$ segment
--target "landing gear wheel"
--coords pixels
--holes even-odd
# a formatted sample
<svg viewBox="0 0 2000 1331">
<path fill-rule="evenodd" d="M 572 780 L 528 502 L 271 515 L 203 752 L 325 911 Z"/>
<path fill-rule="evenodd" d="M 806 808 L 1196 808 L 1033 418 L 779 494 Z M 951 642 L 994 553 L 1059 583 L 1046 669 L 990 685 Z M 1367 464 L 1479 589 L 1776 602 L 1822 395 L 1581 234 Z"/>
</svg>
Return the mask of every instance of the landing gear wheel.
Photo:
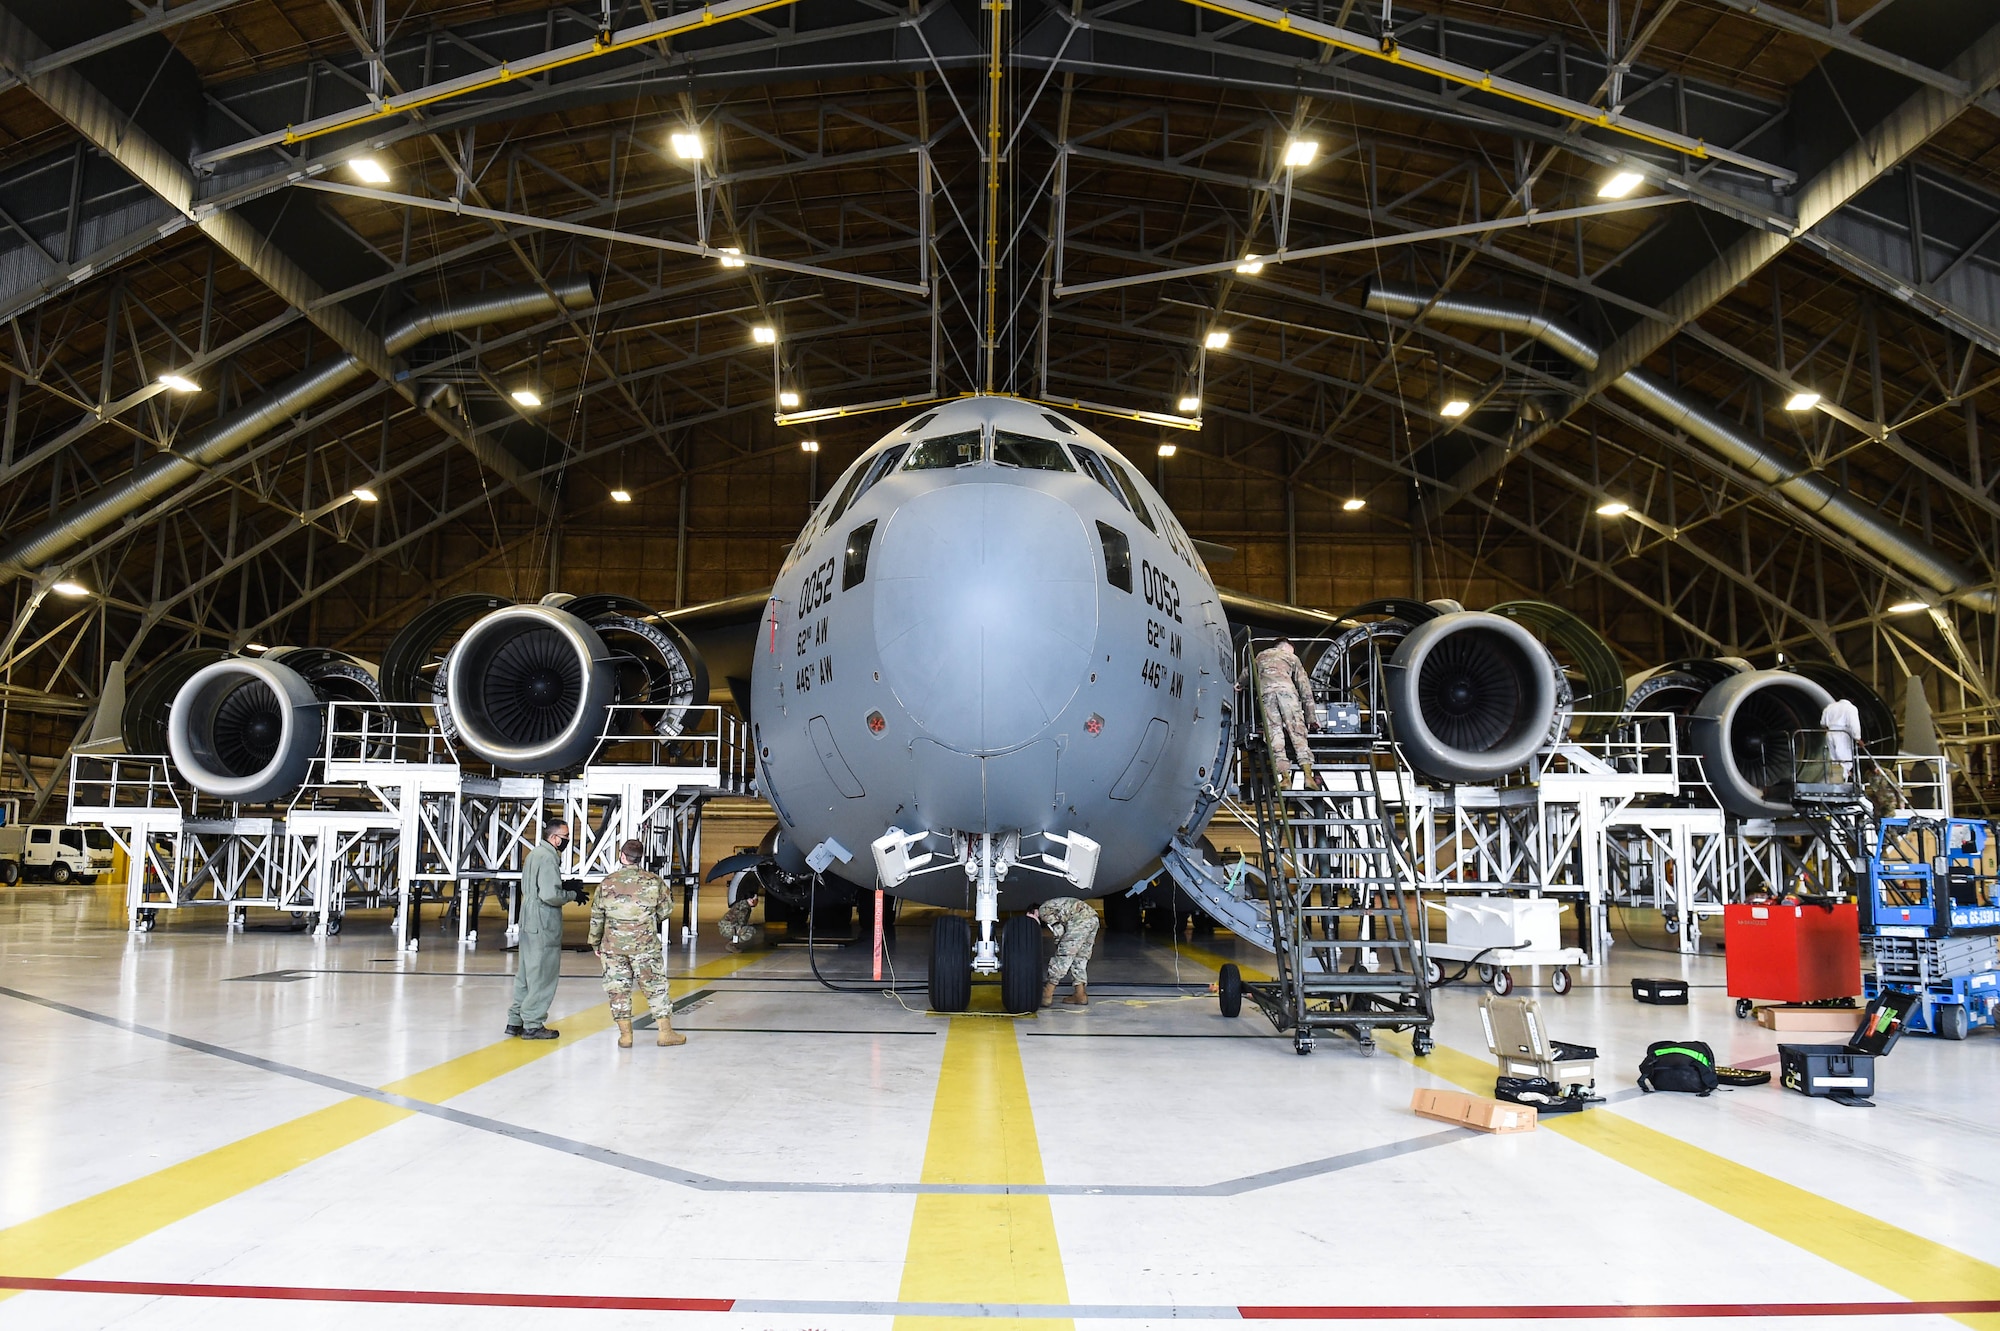
<svg viewBox="0 0 2000 1331">
<path fill-rule="evenodd" d="M 928 996 L 931 1009 L 940 1012 L 963 1012 L 969 1007 L 971 983 L 971 936 L 968 921 L 962 916 L 946 915 L 934 921 L 928 981 Z"/>
<path fill-rule="evenodd" d="M 1420 1029 L 1413 1032 L 1412 1037 L 1412 1052 L 1414 1056 L 1420 1057 L 1427 1056 L 1435 1050 L 1435 1042 L 1428 1029 Z"/>
<path fill-rule="evenodd" d="M 1302 1031 L 1294 1036 L 1294 1047 L 1297 1054 L 1303 1056 L 1311 1054 L 1314 1048 L 1315 1042 L 1310 1032 Z"/>
<path fill-rule="evenodd" d="M 1441 964 L 1433 958 L 1426 957 L 1424 964 L 1425 979 L 1427 987 L 1438 987 L 1444 983 L 1444 974 Z"/>
<path fill-rule="evenodd" d="M 66 885 L 72 880 L 73 870 L 67 862 L 57 861 L 50 872 L 54 882 L 60 885 Z"/>
<path fill-rule="evenodd" d="M 1959 1041 L 1966 1039 L 1970 1028 L 1969 1013 L 1966 1005 L 1959 1003 L 1935 1005 L 1933 1009 L 1935 1016 L 1934 1026 L 1938 1036 L 1946 1040 Z"/>
<path fill-rule="evenodd" d="M 1735 1016 L 1739 1019 L 1746 1019 L 1751 1016 L 1753 1009 L 1752 1001 L 1747 998 L 1738 998 L 1735 1003 L 1734 1008 Z"/>
<path fill-rule="evenodd" d="M 1041 930 L 1038 924 L 1025 916 L 1017 916 L 1003 924 L 1000 937 L 1001 981 L 1003 1007 L 1010 1013 L 1031 1013 L 1038 1009 L 1042 977 Z"/>
<path fill-rule="evenodd" d="M 1566 968 L 1557 967 L 1553 973 L 1551 980 L 1551 986 L 1555 994 L 1559 996 L 1568 994 L 1574 986 L 1570 975 Z"/>
<path fill-rule="evenodd" d="M 1227 963 L 1221 967 L 1218 978 L 1217 992 L 1221 1015 L 1226 1018 L 1237 1018 L 1241 1012 L 1243 997 L 1242 981 L 1239 967 L 1233 963 Z"/>
<path fill-rule="evenodd" d="M 1495 968 L 1490 981 L 1490 987 L 1495 994 L 1504 997 L 1513 991 L 1514 983 L 1510 971 L 1505 968 Z"/>
</svg>

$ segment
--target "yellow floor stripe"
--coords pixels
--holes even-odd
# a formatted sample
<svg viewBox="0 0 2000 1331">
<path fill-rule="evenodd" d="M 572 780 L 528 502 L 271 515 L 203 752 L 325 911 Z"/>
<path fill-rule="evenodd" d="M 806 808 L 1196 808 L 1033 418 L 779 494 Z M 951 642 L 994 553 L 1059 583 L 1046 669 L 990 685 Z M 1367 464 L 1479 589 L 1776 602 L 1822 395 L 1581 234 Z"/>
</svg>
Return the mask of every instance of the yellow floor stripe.
<svg viewBox="0 0 2000 1331">
<path fill-rule="evenodd" d="M 900 1294 L 905 1302 L 1067 1304 L 1066 1282 L 1049 1199 L 1044 1195 L 975 1195 L 923 1194 L 916 1202 Z M 923 1169 L 923 1182 L 1040 1184 L 1045 1181 L 1035 1126 L 1013 1022 L 962 1017 L 950 1021 Z M 896 1331 L 932 1331 L 974 1324 L 964 1318 L 897 1317 Z M 1074 1325 L 1066 1320 L 977 1320 L 980 1328 L 1018 1327 L 1054 1331 Z"/>
<path fill-rule="evenodd" d="M 414 1111 L 356 1097 L 300 1117 L 0 1231 L 0 1273 L 53 1278 L 98 1259 L 204 1209 L 248 1191 L 413 1115 Z M 438 1104 L 609 1028 L 609 1006 L 601 1003 L 556 1021 L 563 1035 L 556 1041 L 503 1040 L 382 1087 L 383 1091 Z M 762 958 L 746 954 L 718 959 L 673 982 L 676 994 L 688 992 L 705 979 L 719 978 Z M 1 1302 L 19 1291 L 0 1291 Z"/>
<path fill-rule="evenodd" d="M 1911 1300 L 2000 1299 L 2000 1268 L 1600 1107 L 1577 1114 L 1542 1119 L 1540 1128 L 1566 1137 L 1615 1161 Z M 1441 1046 L 1421 1060 L 1410 1052 L 1407 1037 L 1383 1035 L 1382 1045 L 1428 1072 L 1473 1093 L 1491 1096 L 1496 1072 L 1494 1062 Z M 1970 1326 L 2000 1329 L 2000 1316 L 1973 1314 L 1957 1318 Z"/>
</svg>

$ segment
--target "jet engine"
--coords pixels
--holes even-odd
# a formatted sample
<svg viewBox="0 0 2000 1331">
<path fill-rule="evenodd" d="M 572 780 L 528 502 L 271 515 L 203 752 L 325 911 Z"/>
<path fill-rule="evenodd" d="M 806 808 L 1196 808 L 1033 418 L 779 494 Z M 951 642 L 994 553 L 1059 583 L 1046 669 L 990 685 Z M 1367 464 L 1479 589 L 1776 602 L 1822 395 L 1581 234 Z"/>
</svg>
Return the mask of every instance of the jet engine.
<svg viewBox="0 0 2000 1331">
<path fill-rule="evenodd" d="M 554 771 L 584 763 L 600 743 L 609 706 L 616 700 L 616 670 L 603 639 L 583 620 L 553 605 L 516 605 L 493 612 L 471 626 L 446 658 L 443 672 L 452 725 L 464 746 L 495 766 L 517 771 Z"/>
<path fill-rule="evenodd" d="M 1413 627 L 1384 668 L 1386 700 L 1392 729 L 1415 770 L 1435 779 L 1467 783 L 1492 780 L 1525 763 L 1556 727 L 1560 670 L 1543 644 L 1522 624 L 1494 613 L 1461 611 L 1441 615 Z"/>
<path fill-rule="evenodd" d="M 709 682 L 700 657 L 680 632 L 639 601 L 612 595 L 573 597 L 557 594 L 538 604 L 507 606 L 480 617 L 447 653 L 431 695 L 442 727 L 470 752 L 498 767 L 521 772 L 555 772 L 588 762 L 603 738 L 613 704 L 641 704 L 640 722 L 654 734 L 667 738 L 680 733 L 689 707 L 705 701 Z"/>
<path fill-rule="evenodd" d="M 1709 689 L 1690 715 L 1690 745 L 1703 762 L 1704 774 L 1721 807 L 1743 818 L 1781 818 L 1795 813 L 1788 800 L 1795 767 L 1795 732 L 1815 729 L 1832 696 L 1819 683 L 1787 670 L 1759 670 L 1733 675 Z"/>
<path fill-rule="evenodd" d="M 156 665 L 129 695 L 122 726 L 128 752 L 168 752 L 179 775 L 206 796 L 247 803 L 285 798 L 302 784 L 322 742 L 325 704 L 338 703 L 365 706 L 381 702 L 373 666 L 333 649 L 278 647 L 259 657 L 235 657 L 208 648 L 179 654 Z"/>
<path fill-rule="evenodd" d="M 281 663 L 254 658 L 228 658 L 198 669 L 174 695 L 166 729 L 167 748 L 177 772 L 201 793 L 246 804 L 278 799 L 293 793 L 304 781 L 322 740 L 324 704 L 303 675 Z"/>
</svg>

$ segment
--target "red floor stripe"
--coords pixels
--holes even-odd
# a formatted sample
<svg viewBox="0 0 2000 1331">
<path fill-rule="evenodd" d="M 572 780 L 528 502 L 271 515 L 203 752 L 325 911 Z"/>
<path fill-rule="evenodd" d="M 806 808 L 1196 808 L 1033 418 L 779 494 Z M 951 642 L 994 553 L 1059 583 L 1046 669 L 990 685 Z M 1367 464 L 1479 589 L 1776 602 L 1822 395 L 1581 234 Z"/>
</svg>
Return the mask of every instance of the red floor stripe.
<svg viewBox="0 0 2000 1331">
<path fill-rule="evenodd" d="M 237 1285 L 0 1276 L 0 1287 L 31 1291 L 228 1299 L 252 1299 L 352 1303 L 518 1307 L 562 1309 L 729 1312 L 735 1300 L 721 1299 L 546 1294 Z"/>
<path fill-rule="evenodd" d="M 2000 1299 L 1884 1302 L 1536 1305 L 1240 1305 L 1235 1311 L 1245 1320 L 1393 1321 L 1402 1320 L 1523 1320 L 1743 1318 L 1812 1318 L 2000 1313 Z M 240 1285 L 0 1276 L 0 1288 L 27 1291 L 160 1297 L 597 1310 L 727 1313 L 733 1310 L 737 1300 L 633 1296 Z M 831 1301 L 828 1310 L 837 1312 L 842 1301 Z"/>
<path fill-rule="evenodd" d="M 1238 1312 L 1245 1320 L 1521 1320 L 1842 1317 L 1983 1313 L 2000 1312 L 2000 1299 L 1904 1302 L 1604 1305 L 1544 1305 L 1286 1306 L 1240 1306 Z"/>
</svg>

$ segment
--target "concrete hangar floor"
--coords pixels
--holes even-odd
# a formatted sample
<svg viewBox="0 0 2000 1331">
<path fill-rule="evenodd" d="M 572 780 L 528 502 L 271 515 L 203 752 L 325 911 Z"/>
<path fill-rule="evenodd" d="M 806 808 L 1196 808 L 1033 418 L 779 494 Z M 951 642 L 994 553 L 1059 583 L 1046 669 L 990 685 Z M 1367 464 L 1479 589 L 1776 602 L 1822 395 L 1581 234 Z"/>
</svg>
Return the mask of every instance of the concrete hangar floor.
<svg viewBox="0 0 2000 1331">
<path fill-rule="evenodd" d="M 924 1015 L 921 993 L 827 992 L 793 946 L 725 954 L 708 919 L 696 947 L 671 950 L 684 1047 L 616 1049 L 592 957 L 566 957 L 552 1043 L 502 1039 L 512 954 L 451 946 L 433 928 L 421 953 L 396 954 L 367 915 L 323 941 L 256 919 L 237 935 L 197 918 L 126 934 L 115 889 L 27 887 L 0 893 L 0 1327 L 632 1327 L 674 1324 L 719 1331 L 1022 1325 L 1048 1328 L 1296 1318 L 1358 1325 L 1421 1318 L 1492 1327 L 1555 1317 L 1574 1327 L 1662 1317 L 1677 1325 L 1993 1326 L 1999 1304 L 2000 1067 L 1988 1032 L 1957 1045 L 1910 1037 L 1883 1064 L 1873 1111 L 1763 1088 L 1695 1097 L 1639 1094 L 1631 1073 L 1649 1040 L 1696 1036 L 1736 1065 L 1771 1066 L 1778 1036 L 1732 1016 L 1718 961 L 1623 949 L 1564 999 L 1541 993 L 1555 1035 L 1600 1046 L 1603 1105 L 1521 1135 L 1487 1136 L 1412 1116 L 1413 1087 L 1492 1088 L 1471 987 L 1441 992 L 1438 1053 L 1419 1063 L 1395 1036 L 1371 1059 L 1339 1039 L 1303 1059 L 1252 1010 L 1229 1022 L 1202 989 L 1222 960 L 1267 961 L 1231 940 L 1101 935 L 1088 1006 L 1025 1017 Z M 1634 974 L 1686 975 L 1697 987 L 1690 1009 L 1637 1006 L 1625 983 Z M 867 976 L 866 948 L 830 951 L 821 968 L 846 982 Z M 913 913 L 896 954 L 918 966 L 928 929 Z"/>
</svg>

